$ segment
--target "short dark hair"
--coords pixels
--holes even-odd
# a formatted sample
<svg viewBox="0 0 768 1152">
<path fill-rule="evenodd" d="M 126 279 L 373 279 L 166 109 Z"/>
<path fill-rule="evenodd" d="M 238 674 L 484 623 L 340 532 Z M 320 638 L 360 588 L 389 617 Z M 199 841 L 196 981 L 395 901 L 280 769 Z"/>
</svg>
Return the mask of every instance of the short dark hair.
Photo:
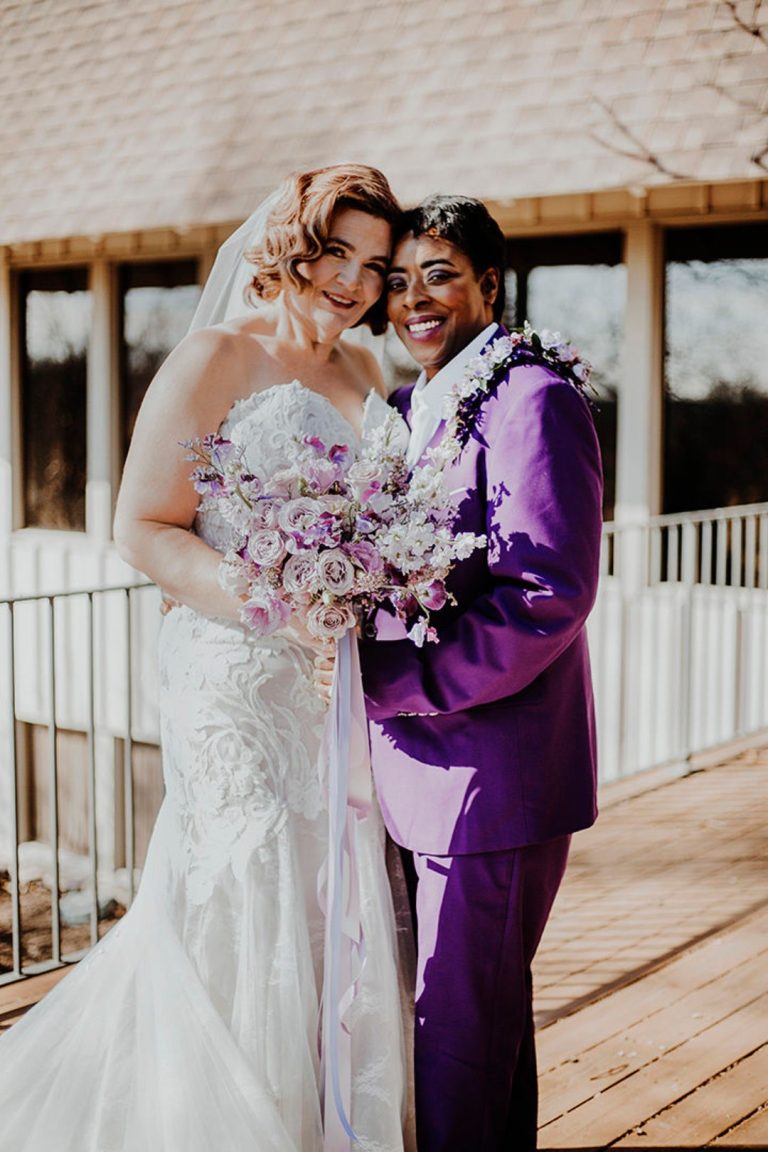
<svg viewBox="0 0 768 1152">
<path fill-rule="evenodd" d="M 497 269 L 499 284 L 497 296 L 493 306 L 494 321 L 501 322 L 505 306 L 505 238 L 501 229 L 482 201 L 469 197 L 436 194 L 429 197 L 413 208 L 403 212 L 395 226 L 394 245 L 408 233 L 418 237 L 425 234 L 448 241 L 468 257 L 478 278 L 489 268 Z"/>
</svg>

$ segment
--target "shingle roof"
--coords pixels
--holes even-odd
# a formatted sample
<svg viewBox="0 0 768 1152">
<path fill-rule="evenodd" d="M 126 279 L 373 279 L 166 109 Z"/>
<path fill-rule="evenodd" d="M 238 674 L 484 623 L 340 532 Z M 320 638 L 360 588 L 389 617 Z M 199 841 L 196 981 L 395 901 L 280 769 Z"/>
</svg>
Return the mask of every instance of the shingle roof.
<svg viewBox="0 0 768 1152">
<path fill-rule="evenodd" d="M 768 144 L 768 7 L 741 0 L 734 5 L 710 0 L 175 0 L 0 0 L 0 242 L 237 220 L 290 170 L 352 158 L 382 166 L 400 197 L 410 202 L 435 189 L 473 193 L 493 200 L 668 181 L 672 174 L 708 181 L 766 175 L 751 157 Z M 749 24 L 756 6 L 759 35 L 737 25 L 736 17 Z"/>
</svg>

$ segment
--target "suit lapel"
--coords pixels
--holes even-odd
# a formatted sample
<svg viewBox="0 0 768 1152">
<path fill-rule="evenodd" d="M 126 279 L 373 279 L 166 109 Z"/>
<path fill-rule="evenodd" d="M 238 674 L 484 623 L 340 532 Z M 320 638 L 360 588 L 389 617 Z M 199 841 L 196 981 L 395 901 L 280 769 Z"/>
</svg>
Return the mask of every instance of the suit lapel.
<svg viewBox="0 0 768 1152">
<path fill-rule="evenodd" d="M 445 419 L 441 420 L 423 451 L 417 463 L 420 464 L 425 460 L 426 452 L 431 448 L 436 447 L 439 443 L 445 430 Z M 499 324 L 491 334 L 481 350 L 481 353 L 495 340 L 501 336 L 508 335 L 508 331 L 503 325 Z M 411 426 L 410 414 L 411 410 L 411 394 L 414 386 L 410 386 L 407 390 L 407 423 Z M 406 388 L 401 391 L 405 392 Z"/>
</svg>

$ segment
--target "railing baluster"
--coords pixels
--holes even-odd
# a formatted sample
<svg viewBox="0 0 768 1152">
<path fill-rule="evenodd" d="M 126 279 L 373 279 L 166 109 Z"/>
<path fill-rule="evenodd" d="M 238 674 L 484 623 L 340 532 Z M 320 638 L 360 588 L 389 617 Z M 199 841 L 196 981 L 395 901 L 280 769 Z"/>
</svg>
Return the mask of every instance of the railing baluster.
<svg viewBox="0 0 768 1152">
<path fill-rule="evenodd" d="M 768 513 L 762 513 L 759 517 L 760 531 L 759 536 L 758 587 L 762 589 L 768 589 Z"/>
<path fill-rule="evenodd" d="M 649 530 L 650 546 L 649 584 L 652 586 L 661 582 L 662 559 L 662 528 L 653 526 Z"/>
<path fill-rule="evenodd" d="M 715 583 L 720 587 L 724 587 L 726 583 L 728 550 L 728 532 L 729 522 L 722 513 L 715 521 L 717 533 L 716 550 L 716 562 Z"/>
<path fill-rule="evenodd" d="M 730 586 L 736 588 L 741 588 L 743 567 L 742 564 L 742 551 L 743 523 L 741 517 L 736 516 L 732 522 L 731 559 Z"/>
<path fill-rule="evenodd" d="M 90 936 L 92 946 L 98 942 L 99 920 L 97 819 L 96 806 L 96 769 L 95 698 L 95 659 L 96 643 L 94 623 L 94 603 L 93 594 L 89 593 L 87 597 L 89 670 L 87 700 L 87 731 L 89 858 L 91 885 Z"/>
<path fill-rule="evenodd" d="M 682 538 L 681 575 L 682 582 L 688 585 L 694 585 L 696 576 L 697 542 L 697 526 L 693 521 L 689 521 L 681 526 Z"/>
<path fill-rule="evenodd" d="M 679 527 L 676 525 L 672 525 L 667 528 L 666 534 L 667 538 L 666 582 L 676 582 L 679 577 Z"/>
<path fill-rule="evenodd" d="M 129 904 L 133 902 L 135 894 L 134 876 L 135 862 L 135 834 L 133 772 L 133 741 L 132 737 L 133 719 L 132 634 L 132 589 L 126 589 L 125 609 L 126 663 L 125 667 L 126 719 L 125 736 L 123 746 L 124 820 L 125 850 L 128 879 L 128 894 Z"/>
<path fill-rule="evenodd" d="M 19 978 L 22 974 L 21 931 L 21 912 L 19 866 L 18 774 L 19 770 L 16 730 L 15 649 L 15 624 L 13 603 L 8 603 L 8 689 L 9 715 L 8 719 L 10 790 L 9 819 L 11 840 L 9 866 L 11 898 L 12 968 L 13 974 Z"/>
<path fill-rule="evenodd" d="M 55 649 L 55 596 L 48 596 L 44 598 L 48 605 L 48 659 L 49 731 L 48 770 L 49 804 L 49 832 L 51 844 L 52 868 L 51 907 L 52 942 L 52 960 L 56 965 L 61 963 L 60 875 L 59 868 L 59 819 L 58 796 L 58 765 Z"/>
<path fill-rule="evenodd" d="M 747 516 L 745 520 L 744 569 L 745 573 L 744 587 L 751 589 L 755 587 L 757 562 L 757 520 L 755 516 Z"/>
<path fill-rule="evenodd" d="M 711 520 L 707 520 L 702 523 L 701 542 L 701 553 L 700 582 L 705 585 L 711 585 L 712 581 L 712 546 L 713 526 Z"/>
</svg>

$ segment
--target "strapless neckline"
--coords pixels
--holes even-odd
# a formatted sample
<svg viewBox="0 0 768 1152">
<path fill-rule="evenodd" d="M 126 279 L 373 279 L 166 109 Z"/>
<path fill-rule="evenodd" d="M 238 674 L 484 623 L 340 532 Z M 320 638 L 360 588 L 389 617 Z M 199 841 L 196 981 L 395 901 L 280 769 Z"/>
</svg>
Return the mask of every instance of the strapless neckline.
<svg viewBox="0 0 768 1152">
<path fill-rule="evenodd" d="M 326 395 L 302 383 L 297 377 L 288 382 L 275 384 L 263 389 L 258 389 L 249 394 L 234 401 L 221 423 L 220 428 L 226 424 L 232 422 L 257 399 L 264 398 L 281 389 L 296 389 L 320 401 L 322 405 L 331 410 L 339 420 L 351 430 L 357 442 L 362 441 L 366 411 L 372 396 L 377 396 L 375 389 L 371 388 L 360 405 L 361 421 L 359 430 Z M 382 397 L 382 404 L 387 405 Z"/>
</svg>

